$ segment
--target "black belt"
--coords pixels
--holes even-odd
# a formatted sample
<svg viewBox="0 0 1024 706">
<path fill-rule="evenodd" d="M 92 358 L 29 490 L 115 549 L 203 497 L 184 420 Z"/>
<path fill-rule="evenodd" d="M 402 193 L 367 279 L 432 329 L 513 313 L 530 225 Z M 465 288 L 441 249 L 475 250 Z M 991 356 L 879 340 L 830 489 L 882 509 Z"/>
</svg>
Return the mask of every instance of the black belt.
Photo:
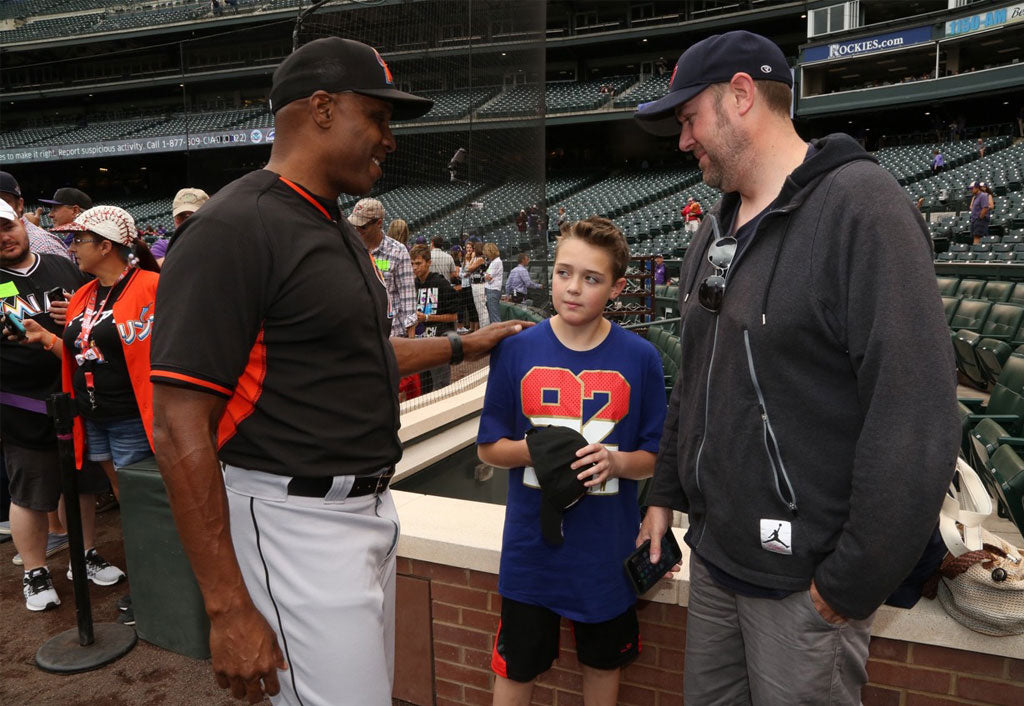
<svg viewBox="0 0 1024 706">
<path fill-rule="evenodd" d="M 288 485 L 288 495 L 322 498 L 327 495 L 333 484 L 334 477 L 321 477 L 315 478 L 293 477 Z M 378 495 L 388 488 L 389 482 L 395 473 L 393 466 L 380 475 L 356 477 L 347 497 L 358 497 L 372 494 Z"/>
</svg>

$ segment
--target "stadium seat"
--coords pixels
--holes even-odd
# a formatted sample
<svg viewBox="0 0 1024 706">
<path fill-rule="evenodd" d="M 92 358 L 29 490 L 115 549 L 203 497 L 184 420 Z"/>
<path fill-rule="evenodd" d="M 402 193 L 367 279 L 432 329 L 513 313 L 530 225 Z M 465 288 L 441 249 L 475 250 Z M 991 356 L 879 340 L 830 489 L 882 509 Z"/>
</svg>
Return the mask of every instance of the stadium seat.
<svg viewBox="0 0 1024 706">
<path fill-rule="evenodd" d="M 994 303 L 986 300 L 964 298 L 960 303 L 950 322 L 950 328 L 958 332 L 962 330 L 973 332 L 977 332 L 981 330 Z"/>
<path fill-rule="evenodd" d="M 997 499 L 998 514 L 1011 520 L 1024 536 L 1024 461 L 1018 452 L 1022 439 L 1004 437 L 999 440 L 999 445 L 990 453 L 980 439 L 973 438 L 975 468 L 985 484 Z M 998 428 L 991 431 L 1003 431 Z"/>
<path fill-rule="evenodd" d="M 991 381 L 980 361 L 977 350 L 980 342 L 984 337 L 990 344 L 997 341 L 1007 341 L 1018 332 L 1024 317 L 1024 308 L 1016 305 L 1001 303 L 993 303 L 980 331 L 958 330 L 953 340 L 958 370 L 978 387 L 985 388 Z"/>
<path fill-rule="evenodd" d="M 984 287 L 981 298 L 986 299 L 994 303 L 1007 301 L 1014 287 L 1014 283 L 1002 281 L 988 281 Z"/>
<path fill-rule="evenodd" d="M 1016 282 L 1007 300 L 1008 303 L 1024 305 L 1024 282 Z"/>
<path fill-rule="evenodd" d="M 943 296 L 941 297 L 948 324 L 950 323 L 954 314 L 961 301 L 961 297 L 955 296 Z"/>
<path fill-rule="evenodd" d="M 950 243 L 949 250 L 950 252 L 955 253 L 965 252 L 969 251 L 969 244 L 960 242 Z"/>
<path fill-rule="evenodd" d="M 1018 434 L 1021 429 L 1021 420 L 1024 415 L 1024 351 L 1013 353 L 1007 360 L 991 391 L 987 405 L 982 399 L 961 397 L 959 401 L 971 409 L 971 414 L 968 421 L 972 429 L 979 422 L 987 418 L 997 422 L 1013 434 Z"/>
<path fill-rule="evenodd" d="M 986 280 L 974 279 L 970 279 L 964 278 L 960 283 L 956 293 L 958 295 L 965 298 L 976 299 L 982 299 L 981 295 L 986 283 Z"/>
<path fill-rule="evenodd" d="M 953 276 L 937 276 L 937 284 L 940 295 L 947 296 L 951 296 L 955 295 L 960 281 L 959 277 Z"/>
</svg>

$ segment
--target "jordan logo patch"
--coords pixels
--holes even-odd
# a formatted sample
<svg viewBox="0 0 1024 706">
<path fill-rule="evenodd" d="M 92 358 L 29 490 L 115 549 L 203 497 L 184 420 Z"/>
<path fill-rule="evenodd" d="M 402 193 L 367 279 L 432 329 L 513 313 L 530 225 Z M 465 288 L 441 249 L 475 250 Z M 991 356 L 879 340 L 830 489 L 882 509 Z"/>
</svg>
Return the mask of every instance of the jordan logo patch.
<svg viewBox="0 0 1024 706">
<path fill-rule="evenodd" d="M 763 549 L 779 554 L 792 555 L 791 523 L 787 521 L 771 519 L 760 519 L 760 542 Z"/>
</svg>

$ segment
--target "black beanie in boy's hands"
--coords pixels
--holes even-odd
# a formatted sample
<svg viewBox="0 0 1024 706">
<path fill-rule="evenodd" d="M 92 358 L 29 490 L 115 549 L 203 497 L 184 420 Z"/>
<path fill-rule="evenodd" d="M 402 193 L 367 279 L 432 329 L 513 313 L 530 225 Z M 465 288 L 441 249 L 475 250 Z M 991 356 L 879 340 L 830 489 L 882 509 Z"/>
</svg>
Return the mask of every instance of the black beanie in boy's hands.
<svg viewBox="0 0 1024 706">
<path fill-rule="evenodd" d="M 540 519 L 542 535 L 547 543 L 557 546 L 563 544 L 562 523 L 563 513 L 578 502 L 587 492 L 585 485 L 576 478 L 581 469 L 572 469 L 570 465 L 577 460 L 576 452 L 589 444 L 579 432 L 569 428 L 557 426 L 547 426 L 533 429 L 527 432 L 526 438 L 531 458 L 542 492 Z"/>
</svg>

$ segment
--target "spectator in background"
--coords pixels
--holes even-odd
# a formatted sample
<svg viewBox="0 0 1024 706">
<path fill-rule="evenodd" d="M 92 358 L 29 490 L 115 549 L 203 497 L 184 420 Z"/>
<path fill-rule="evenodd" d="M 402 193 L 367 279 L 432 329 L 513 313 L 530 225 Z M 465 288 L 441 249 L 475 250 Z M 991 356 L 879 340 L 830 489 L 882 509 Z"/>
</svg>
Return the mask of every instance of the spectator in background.
<svg viewBox="0 0 1024 706">
<path fill-rule="evenodd" d="M 388 230 L 387 237 L 392 239 L 404 246 L 409 247 L 409 241 L 410 231 L 407 222 L 402 219 L 395 219 L 390 222 Z"/>
<path fill-rule="evenodd" d="M 539 232 L 539 211 L 536 204 L 531 206 L 527 212 L 527 229 L 531 238 L 535 238 Z"/>
<path fill-rule="evenodd" d="M 429 263 L 430 272 L 436 273 L 440 275 L 450 282 L 456 275 L 456 266 L 452 256 L 443 250 L 444 242 L 440 236 L 434 236 L 431 240 L 431 245 Z"/>
<path fill-rule="evenodd" d="M 56 190 L 52 199 L 39 199 L 39 202 L 50 206 L 49 214 L 53 225 L 52 229 L 55 233 L 58 227 L 69 224 L 84 211 L 93 207 L 92 199 L 86 194 L 78 189 L 70 187 L 63 187 Z M 63 240 L 66 246 L 70 243 L 70 235 Z"/>
<path fill-rule="evenodd" d="M 202 189 L 190 187 L 179 190 L 172 201 L 172 215 L 176 230 L 196 211 L 209 199 L 209 195 Z M 169 240 L 161 237 L 152 245 L 151 252 L 159 266 L 162 266 L 169 244 Z"/>
<path fill-rule="evenodd" d="M 405 246 L 384 234 L 382 227 L 385 211 L 383 204 L 377 199 L 365 198 L 357 202 L 348 218 L 349 222 L 354 226 L 382 276 L 389 296 L 389 306 L 388 315 L 391 320 L 391 336 L 414 338 L 415 334 L 416 317 L 414 280 L 408 251 Z"/>
<path fill-rule="evenodd" d="M 462 291 L 466 293 L 464 297 L 469 309 L 469 327 L 471 331 L 481 326 L 487 326 L 486 295 L 484 285 L 484 277 L 486 266 L 478 241 L 468 240 L 466 244 L 466 252 L 462 272 Z"/>
<path fill-rule="evenodd" d="M 417 298 L 417 337 L 442 337 L 456 328 L 458 304 L 458 296 L 449 283 L 446 277 L 431 270 L 431 261 L 432 251 L 427 245 L 415 245 L 410 252 L 412 269 L 416 278 Z M 451 365 L 446 363 L 419 374 L 423 394 L 443 388 L 451 382 Z"/>
<path fill-rule="evenodd" d="M 516 215 L 515 220 L 517 231 L 521 234 L 525 233 L 527 228 L 527 214 L 525 209 L 521 209 L 519 213 Z"/>
<path fill-rule="evenodd" d="M 984 141 L 982 137 L 977 137 L 977 151 L 980 158 L 984 158 L 985 154 L 985 145 Z"/>
<path fill-rule="evenodd" d="M 24 226 L 28 237 L 31 251 L 40 254 L 50 254 L 70 259 L 66 246 L 60 238 L 41 228 L 24 214 L 24 201 L 20 186 L 11 173 L 0 171 L 0 197 L 13 209 Z"/>
<path fill-rule="evenodd" d="M 57 510 L 61 494 L 60 469 L 56 435 L 51 418 L 46 413 L 45 398 L 60 389 L 61 367 L 53 352 L 64 323 L 66 304 L 51 299 L 48 293 L 55 288 L 72 292 L 87 280 L 67 258 L 32 252 L 24 224 L 6 200 L 0 201 L 0 283 L 13 284 L 18 293 L 2 298 L 3 313 L 15 312 L 22 317 L 27 333 L 20 346 L 11 329 L 5 329 L 0 345 L 0 425 L 3 435 L 2 453 L 9 481 L 11 533 L 24 571 L 23 595 L 28 611 L 43 611 L 61 604 L 45 559 L 52 554 L 47 514 Z M 94 520 L 96 512 L 95 496 L 106 488 L 106 480 L 96 467 L 83 469 L 78 478 L 84 546 L 95 556 Z M 121 571 L 106 565 L 95 575 L 98 582 L 120 580 Z M 87 567 L 104 563 L 101 559 L 87 562 Z"/>
<path fill-rule="evenodd" d="M 458 315 L 457 333 L 461 335 L 469 332 L 469 311 L 473 308 L 467 297 L 468 293 L 468 286 L 464 290 L 463 279 L 463 258 L 464 250 L 460 245 L 456 244 L 449 250 L 455 266 L 450 281 L 458 297 Z"/>
<path fill-rule="evenodd" d="M 557 227 L 560 231 L 563 225 L 568 222 L 568 217 L 564 206 L 560 206 L 558 210 L 556 222 Z"/>
<path fill-rule="evenodd" d="M 979 187 L 983 193 L 985 193 L 988 197 L 988 211 L 987 216 L 990 224 L 991 222 L 991 218 L 994 211 L 995 202 L 994 198 L 994 194 L 990 186 L 985 182 L 980 182 Z"/>
<path fill-rule="evenodd" d="M 980 182 L 975 181 L 970 184 L 972 197 L 970 207 L 970 230 L 974 244 L 980 243 L 981 238 L 988 235 L 989 214 L 991 209 L 989 194 L 982 190 Z"/>
<path fill-rule="evenodd" d="M 943 171 L 944 171 L 945 167 L 944 157 L 939 149 L 935 149 L 933 152 L 933 158 L 931 168 L 933 175 L 937 175 Z"/>
<path fill-rule="evenodd" d="M 518 257 L 518 264 L 510 271 L 505 288 L 510 300 L 517 303 L 521 302 L 527 297 L 529 289 L 543 288 L 543 285 L 533 281 L 531 276 L 527 268 L 530 260 L 528 253 L 520 253 Z"/>
<path fill-rule="evenodd" d="M 655 255 L 653 276 L 655 285 L 663 285 L 667 284 L 666 267 L 663 254 L 659 254 Z"/>
<path fill-rule="evenodd" d="M 680 212 L 684 217 L 684 230 L 692 235 L 696 233 L 699 227 L 702 215 L 702 210 L 699 201 L 693 197 L 689 197 L 686 204 Z"/>
<path fill-rule="evenodd" d="M 497 245 L 491 241 L 484 245 L 483 253 L 488 262 L 486 272 L 484 276 L 485 282 L 484 286 L 485 290 L 486 305 L 489 322 L 496 322 L 501 321 L 500 308 L 499 304 L 501 296 L 503 281 L 503 265 Z"/>
</svg>

